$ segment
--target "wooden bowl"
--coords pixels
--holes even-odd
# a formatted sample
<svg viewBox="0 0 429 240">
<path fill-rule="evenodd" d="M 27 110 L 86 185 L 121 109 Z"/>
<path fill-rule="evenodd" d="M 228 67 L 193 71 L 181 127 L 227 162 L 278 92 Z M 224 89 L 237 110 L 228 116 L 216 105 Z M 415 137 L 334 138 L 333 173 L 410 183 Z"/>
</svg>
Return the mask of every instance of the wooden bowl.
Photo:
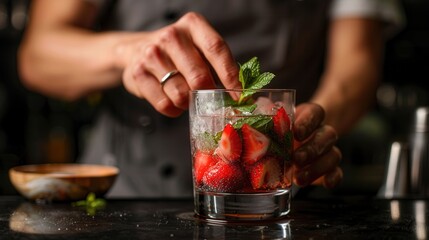
<svg viewBox="0 0 429 240">
<path fill-rule="evenodd" d="M 20 194 L 31 200 L 40 201 L 68 201 L 85 199 L 88 193 L 94 193 L 98 196 L 104 195 L 112 186 L 119 172 L 118 168 L 110 166 L 81 164 L 42 164 L 38 165 L 25 165 L 14 167 L 9 170 L 9 175 L 11 182 Z"/>
</svg>

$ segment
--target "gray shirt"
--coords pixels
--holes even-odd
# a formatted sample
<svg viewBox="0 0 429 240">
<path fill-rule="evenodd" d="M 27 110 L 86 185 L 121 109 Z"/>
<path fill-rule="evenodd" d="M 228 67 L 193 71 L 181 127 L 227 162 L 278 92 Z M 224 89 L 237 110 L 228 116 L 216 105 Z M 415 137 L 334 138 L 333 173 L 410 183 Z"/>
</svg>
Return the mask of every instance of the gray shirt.
<svg viewBox="0 0 429 240">
<path fill-rule="evenodd" d="M 233 0 L 155 0 L 121 0 L 116 2 L 114 8 L 100 19 L 102 30 L 147 31 L 157 29 L 172 23 L 188 11 L 200 12 L 226 40 L 238 62 L 244 62 L 256 55 L 260 59 L 262 70 L 276 73 L 276 78 L 270 83 L 269 88 L 293 88 L 297 90 L 297 103 L 308 100 L 316 89 L 323 69 L 324 63 L 327 27 L 330 21 L 335 18 L 361 16 L 380 19 L 386 22 L 386 34 L 391 34 L 404 22 L 395 0 Z M 127 196 L 164 197 L 191 196 L 192 192 L 191 158 L 189 140 L 188 122 L 186 114 L 176 119 L 169 119 L 155 112 L 149 104 L 128 94 L 124 89 L 118 88 L 105 93 L 106 111 L 102 113 L 98 120 L 81 161 L 85 162 L 117 165 L 121 171 L 118 179 L 110 192 L 110 196 Z M 110 1 L 88 0 L 102 6 Z"/>
</svg>

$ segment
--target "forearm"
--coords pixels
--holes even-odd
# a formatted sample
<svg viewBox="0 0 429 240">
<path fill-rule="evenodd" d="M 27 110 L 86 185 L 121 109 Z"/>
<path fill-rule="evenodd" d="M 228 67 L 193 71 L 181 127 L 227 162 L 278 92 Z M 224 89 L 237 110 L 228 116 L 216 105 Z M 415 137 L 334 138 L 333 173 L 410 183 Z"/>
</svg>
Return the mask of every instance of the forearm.
<svg viewBox="0 0 429 240">
<path fill-rule="evenodd" d="M 380 78 L 382 67 L 383 39 L 381 30 L 382 26 L 380 22 L 376 20 L 366 19 L 352 19 L 347 19 L 337 20 L 332 24 L 330 32 L 326 70 L 321 80 L 321 83 L 312 101 L 319 104 L 325 109 L 326 115 L 326 123 L 331 125 L 336 129 L 339 134 L 343 134 L 350 130 L 354 125 L 368 110 L 375 98 L 375 94 Z"/>
<path fill-rule="evenodd" d="M 117 85 L 121 77 L 122 68 L 121 70 L 115 62 L 115 48 L 122 39 L 124 34 L 114 33 L 95 34 L 86 30 L 67 26 L 69 27 L 59 28 L 54 31 L 51 29 L 38 29 L 36 33 L 29 31 L 27 36 L 24 40 L 19 51 L 19 66 L 21 78 L 25 85 L 32 89 L 53 97 L 69 100 L 78 98 L 92 91 L 111 87 Z"/>
<path fill-rule="evenodd" d="M 326 123 L 334 127 L 340 136 L 349 131 L 363 115 L 367 112 L 374 102 L 375 94 L 380 78 L 380 63 L 376 63 L 373 59 L 369 59 L 370 56 L 362 53 L 360 57 L 355 55 L 349 62 L 343 62 L 341 70 L 333 72 L 327 72 L 322 79 L 321 85 L 311 101 L 317 103 L 323 107 L 326 113 Z"/>
</svg>

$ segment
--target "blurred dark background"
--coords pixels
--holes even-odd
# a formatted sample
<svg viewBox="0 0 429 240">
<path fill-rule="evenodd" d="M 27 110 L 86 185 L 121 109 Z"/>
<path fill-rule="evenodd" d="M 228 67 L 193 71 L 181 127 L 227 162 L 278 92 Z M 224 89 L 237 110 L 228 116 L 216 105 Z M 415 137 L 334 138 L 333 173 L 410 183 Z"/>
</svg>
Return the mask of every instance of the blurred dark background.
<svg viewBox="0 0 429 240">
<path fill-rule="evenodd" d="M 80 151 L 90 127 L 91 122 L 97 108 L 99 96 L 94 95 L 76 102 L 68 103 L 51 99 L 25 89 L 20 83 L 17 72 L 16 54 L 27 19 L 27 12 L 30 0 L 0 0 L 0 195 L 9 194 L 17 194 L 8 179 L 8 170 L 13 166 L 25 164 L 73 162 Z"/>
<path fill-rule="evenodd" d="M 73 162 L 81 151 L 87 135 L 91 128 L 92 118 L 97 110 L 99 96 L 95 95 L 73 103 L 60 102 L 26 90 L 19 82 L 16 63 L 16 52 L 26 23 L 29 0 L 0 0 L 0 195 L 16 194 L 8 179 L 8 170 L 15 165 L 52 162 Z M 415 108 L 419 106 L 428 105 L 429 57 L 429 0 L 401 0 L 407 20 L 407 26 L 387 43 L 385 55 L 384 78 L 377 94 L 377 103 L 373 110 L 361 121 L 351 133 L 340 140 L 339 145 L 343 153 L 344 182 L 335 190 L 335 194 L 376 194 L 382 181 L 386 159 L 390 144 L 396 140 L 406 141 Z"/>
</svg>

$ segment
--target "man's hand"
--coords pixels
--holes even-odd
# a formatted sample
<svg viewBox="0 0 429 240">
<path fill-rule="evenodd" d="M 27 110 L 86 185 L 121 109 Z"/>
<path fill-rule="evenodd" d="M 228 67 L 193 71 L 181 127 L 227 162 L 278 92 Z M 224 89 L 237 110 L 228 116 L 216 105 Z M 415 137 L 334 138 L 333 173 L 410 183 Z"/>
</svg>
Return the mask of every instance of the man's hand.
<svg viewBox="0 0 429 240">
<path fill-rule="evenodd" d="M 165 115 L 173 117 L 178 116 L 184 110 L 188 108 L 188 100 L 189 90 L 216 88 L 211 70 L 212 68 L 226 88 L 240 88 L 241 86 L 238 80 L 238 67 L 229 48 L 221 37 L 202 16 L 196 13 L 189 13 L 180 18 L 176 23 L 155 31 L 138 35 L 133 41 L 125 43 L 118 47 L 119 66 L 124 68 L 123 81 L 127 90 L 137 96 L 145 99 L 153 105 L 156 110 Z M 175 75 L 162 87 L 160 81 L 167 73 L 176 70 L 180 73 Z"/>
<path fill-rule="evenodd" d="M 322 184 L 327 188 L 334 188 L 341 180 L 344 174 L 339 166 L 342 157 L 340 150 L 335 145 L 337 138 L 337 133 L 333 127 L 323 124 L 325 115 L 324 111 L 319 105 L 311 103 L 307 103 L 297 106 L 296 113 L 296 118 L 294 127 L 295 133 L 295 140 L 294 163 L 295 167 L 294 178 L 295 183 L 300 186 L 306 186 L 310 184 Z"/>
</svg>

